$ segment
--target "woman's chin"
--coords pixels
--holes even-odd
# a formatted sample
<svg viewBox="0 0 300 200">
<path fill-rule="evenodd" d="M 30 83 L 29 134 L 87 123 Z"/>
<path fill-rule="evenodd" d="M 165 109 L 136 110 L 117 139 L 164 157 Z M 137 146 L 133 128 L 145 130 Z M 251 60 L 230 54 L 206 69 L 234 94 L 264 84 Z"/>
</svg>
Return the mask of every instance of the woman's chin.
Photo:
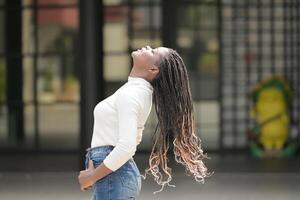
<svg viewBox="0 0 300 200">
<path fill-rule="evenodd" d="M 131 55 L 133 58 L 137 56 L 138 52 L 139 51 L 133 51 L 131 54 Z"/>
</svg>

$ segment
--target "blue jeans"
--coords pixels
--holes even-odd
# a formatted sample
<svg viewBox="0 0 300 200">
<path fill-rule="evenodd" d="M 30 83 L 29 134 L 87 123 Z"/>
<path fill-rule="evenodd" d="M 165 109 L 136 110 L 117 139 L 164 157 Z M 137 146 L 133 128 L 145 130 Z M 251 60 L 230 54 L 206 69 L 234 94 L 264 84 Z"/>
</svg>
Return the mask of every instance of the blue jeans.
<svg viewBox="0 0 300 200">
<path fill-rule="evenodd" d="M 141 188 L 142 181 L 140 173 L 138 168 L 133 158 L 131 158 L 124 164 L 120 168 L 99 180 L 93 185 L 93 195 L 92 200 L 121 200 L 136 199 L 139 195 Z M 88 163 L 90 159 L 93 161 L 95 168 L 100 165 L 108 154 L 113 150 L 114 146 L 106 145 L 108 146 L 101 146 L 87 149 L 86 157 L 85 162 L 85 167 L 87 168 Z"/>
</svg>

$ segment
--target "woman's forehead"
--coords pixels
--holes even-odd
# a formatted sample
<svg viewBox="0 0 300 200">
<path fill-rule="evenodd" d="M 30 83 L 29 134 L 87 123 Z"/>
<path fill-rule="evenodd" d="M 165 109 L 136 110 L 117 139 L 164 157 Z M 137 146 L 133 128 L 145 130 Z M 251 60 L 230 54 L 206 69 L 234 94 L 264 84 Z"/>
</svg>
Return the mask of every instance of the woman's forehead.
<svg viewBox="0 0 300 200">
<path fill-rule="evenodd" d="M 158 47 L 155 49 L 157 56 L 158 54 L 160 58 L 161 57 L 165 56 L 169 54 L 169 48 L 163 47 Z"/>
<path fill-rule="evenodd" d="M 168 55 L 169 53 L 169 48 L 163 47 L 158 47 L 154 49 L 155 51 L 155 58 L 154 62 L 156 63 L 160 63 L 160 62 L 163 57 Z"/>
<path fill-rule="evenodd" d="M 168 53 L 169 52 L 169 48 L 163 47 L 157 47 L 156 50 L 160 53 Z"/>
</svg>

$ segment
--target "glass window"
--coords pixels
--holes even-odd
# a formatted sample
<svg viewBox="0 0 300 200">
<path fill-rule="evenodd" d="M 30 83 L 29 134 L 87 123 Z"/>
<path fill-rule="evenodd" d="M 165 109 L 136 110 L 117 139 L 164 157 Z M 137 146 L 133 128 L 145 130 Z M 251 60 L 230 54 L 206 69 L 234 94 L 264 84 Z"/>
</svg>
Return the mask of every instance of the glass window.
<svg viewBox="0 0 300 200">
<path fill-rule="evenodd" d="M 148 36 L 150 35 L 146 33 L 145 35 L 141 36 L 137 36 L 131 39 L 131 45 L 133 49 L 134 50 L 142 47 L 148 45 L 154 48 L 155 47 L 163 46 L 162 45 L 162 41 L 160 35 L 158 34 L 154 37 Z"/>
<path fill-rule="evenodd" d="M 109 53 L 113 53 L 112 54 L 117 52 L 122 53 L 127 53 L 128 49 L 128 41 L 127 24 L 123 23 L 106 23 L 104 26 L 104 46 L 105 52 Z"/>
<path fill-rule="evenodd" d="M 55 9 L 47 10 L 43 9 L 38 11 L 38 34 L 39 52 L 41 53 L 50 52 L 54 52 L 63 54 L 64 53 L 73 51 L 75 47 L 75 37 L 77 33 L 78 25 L 78 12 L 77 8 L 68 8 L 66 9 Z"/>
<path fill-rule="evenodd" d="M 218 149 L 219 133 L 219 105 L 218 101 L 194 101 L 194 105 L 195 117 L 197 121 L 197 127 L 199 131 L 197 133 L 200 137 L 202 141 L 204 150 L 205 149 Z"/>
<path fill-rule="evenodd" d="M 34 40 L 33 33 L 34 29 L 33 18 L 33 13 L 31 9 L 24 9 L 22 12 L 22 20 L 23 24 L 22 29 L 22 50 L 25 55 L 33 55 L 31 54 L 35 51 L 34 46 Z"/>
<path fill-rule="evenodd" d="M 4 11 L 0 9 L 0 54 L 3 54 L 5 50 L 4 51 L 5 45 L 5 28 L 4 30 L 5 26 L 4 28 L 5 22 L 5 18 Z"/>
<path fill-rule="evenodd" d="M 126 54 L 122 55 L 113 55 L 105 56 L 104 61 L 104 76 L 106 81 L 120 81 L 127 80 L 128 74 L 129 76 L 130 64 L 130 59 L 131 59 L 130 55 Z"/>
<path fill-rule="evenodd" d="M 52 55 L 54 56 L 40 57 L 38 59 L 38 89 L 39 111 L 39 125 L 40 145 L 42 149 L 62 150 L 78 148 L 79 126 L 79 108 L 78 104 L 79 100 L 79 82 L 75 75 L 74 68 L 73 56 L 66 56 L 62 54 Z"/>
<path fill-rule="evenodd" d="M 207 6 L 200 4 L 202 5 L 192 6 L 187 5 L 181 7 L 180 17 L 182 16 L 180 25 L 178 29 L 177 40 L 177 45 L 182 55 L 189 70 L 191 79 L 192 91 L 194 95 L 194 100 L 209 99 L 217 99 L 218 93 L 218 72 L 219 64 L 218 53 L 219 49 L 217 31 L 217 15 L 216 11 L 217 7 L 212 5 Z M 202 84 L 205 87 L 201 87 Z"/>
<path fill-rule="evenodd" d="M 7 127 L 7 112 L 5 92 L 6 78 L 5 73 L 6 75 L 5 59 L 2 57 L 0 57 L 0 141 L 6 141 L 7 139 L 7 132 L 8 134 Z"/>
<path fill-rule="evenodd" d="M 44 6 L 42 7 L 47 6 L 72 6 L 77 4 L 78 2 L 78 0 L 37 0 L 38 7 L 39 6 Z M 22 3 L 25 6 L 29 6 L 33 5 L 34 1 L 35 0 L 23 0 Z M 3 1 L 5 0 L 1 0 Z"/>
<path fill-rule="evenodd" d="M 8 115 L 7 108 L 6 104 L 5 104 L 1 102 L 0 105 L 0 145 L 3 147 L 5 147 L 9 145 L 8 142 L 8 135 L 7 122 L 8 124 L 7 119 L 8 121 L 7 117 Z"/>
<path fill-rule="evenodd" d="M 133 18 L 133 26 L 134 30 L 149 30 L 153 29 L 156 30 L 160 28 L 161 26 L 161 18 L 162 20 L 161 13 L 161 7 L 159 6 L 151 5 L 153 6 L 148 6 L 140 5 L 142 6 L 137 6 L 133 7 L 133 14 L 132 12 Z"/>
<path fill-rule="evenodd" d="M 35 119 L 35 109 L 33 101 L 34 100 L 33 96 L 34 91 L 33 72 L 33 58 L 29 56 L 25 57 L 23 57 L 23 92 L 24 112 L 24 122 L 25 140 L 23 144 L 26 148 L 32 149 L 34 148 L 35 136 L 35 125 L 34 127 Z"/>
<path fill-rule="evenodd" d="M 34 104 L 31 102 L 26 102 L 24 105 L 24 125 L 25 139 L 22 143 L 22 148 L 27 149 L 33 150 L 35 146 L 35 115 Z M 20 146 L 16 146 L 19 148 L 20 148 Z"/>
<path fill-rule="evenodd" d="M 161 24 L 162 20 L 161 11 L 161 5 L 157 4 L 152 3 L 154 4 L 143 4 L 136 6 L 133 7 L 133 18 L 132 27 L 133 29 L 131 35 L 130 34 L 131 40 L 131 45 L 132 49 L 136 49 L 146 45 L 151 45 L 149 46 L 155 47 L 162 46 L 161 35 Z"/>
<path fill-rule="evenodd" d="M 77 0 L 38 0 L 38 5 L 72 5 L 77 4 Z"/>
<path fill-rule="evenodd" d="M 192 94 L 194 102 L 194 107 L 196 123 L 198 132 L 197 133 L 202 139 L 204 148 L 209 149 L 218 149 L 219 141 L 219 113 L 218 90 L 219 59 L 218 54 L 219 51 L 217 29 L 217 5 L 215 2 L 205 3 L 198 1 L 190 1 L 189 3 L 181 2 L 179 9 L 177 18 L 178 22 L 176 43 L 178 50 L 184 61 L 188 69 Z M 202 115 L 206 112 L 205 116 Z"/>
<path fill-rule="evenodd" d="M 77 104 L 64 103 L 48 104 L 39 104 L 39 120 L 40 126 L 39 124 L 40 130 L 39 129 L 40 137 L 40 147 L 43 149 L 60 150 L 64 150 L 77 149 L 79 146 L 79 132 L 80 128 L 79 119 L 79 108 Z"/>
<path fill-rule="evenodd" d="M 48 103 L 52 102 L 52 103 L 60 101 L 73 102 L 79 102 L 79 82 L 77 77 L 75 74 L 75 70 L 73 60 L 73 56 L 55 55 L 57 56 L 41 57 L 38 60 L 38 99 L 40 103 Z"/>
<path fill-rule="evenodd" d="M 130 61 L 131 57 L 128 51 L 129 47 L 128 26 L 128 6 L 123 1 L 119 1 L 115 0 L 117 1 L 105 2 L 104 11 L 105 9 L 104 27 L 103 25 L 104 33 L 104 71 L 104 79 L 106 83 L 105 92 L 105 96 L 112 94 L 125 81 L 126 81 L 129 74 L 130 67 Z"/>
<path fill-rule="evenodd" d="M 2 102 L 6 101 L 6 95 L 5 91 L 6 85 L 6 72 L 5 59 L 2 57 L 0 57 L 0 102 Z"/>
<path fill-rule="evenodd" d="M 79 113 L 79 96 L 78 79 L 75 77 L 79 70 L 75 68 L 74 61 L 75 38 L 78 30 L 78 15 L 77 0 L 38 0 L 38 23 L 34 25 L 33 6 L 34 0 L 23 0 L 22 23 L 22 28 L 23 78 L 24 121 L 25 140 L 15 146 L 19 149 L 34 149 L 36 137 L 35 127 L 39 127 L 40 145 L 42 149 L 52 150 L 54 149 L 73 150 L 78 149 L 79 125 L 78 121 Z M 10 147 L 14 145 L 14 141 L 9 140 L 9 130 L 7 129 L 8 111 L 5 102 L 5 58 L 3 58 L 5 37 L 4 34 L 4 0 L 0 0 L 0 101 L 0 147 Z M 37 87 L 39 104 L 35 106 L 33 92 L 35 87 Z M 38 59 L 37 66 L 38 76 L 34 77 L 35 59 Z M 38 47 L 39 53 L 34 47 L 34 41 L 38 41 Z M 34 31 L 36 27 L 38 30 L 38 38 L 35 38 Z M 39 110 L 38 116 L 35 116 L 35 111 L 38 105 Z M 35 117 L 39 117 L 39 124 L 35 124 Z M 34 78 L 38 78 L 38 84 L 34 85 Z M 33 56 L 38 52 L 38 57 Z"/>
<path fill-rule="evenodd" d="M 127 0 L 103 0 L 103 4 L 106 6 L 120 5 L 121 4 L 127 2 Z"/>
</svg>

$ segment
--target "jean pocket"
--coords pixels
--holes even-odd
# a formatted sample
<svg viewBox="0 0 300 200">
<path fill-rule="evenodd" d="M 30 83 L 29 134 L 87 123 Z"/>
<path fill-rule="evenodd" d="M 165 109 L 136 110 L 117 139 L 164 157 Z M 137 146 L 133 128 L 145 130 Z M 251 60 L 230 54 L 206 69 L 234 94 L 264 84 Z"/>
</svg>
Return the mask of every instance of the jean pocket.
<svg viewBox="0 0 300 200">
<path fill-rule="evenodd" d="M 103 159 L 92 159 L 94 167 L 95 168 L 99 166 L 103 161 Z"/>
<path fill-rule="evenodd" d="M 123 170 L 118 172 L 121 180 L 122 186 L 136 192 L 138 187 L 137 178 L 135 174 L 131 171 L 125 171 Z"/>
<path fill-rule="evenodd" d="M 139 187 L 138 178 L 139 178 L 135 168 L 134 167 L 131 161 L 127 161 L 126 163 L 117 170 L 121 180 L 123 186 L 135 191 L 137 191 Z"/>
<path fill-rule="evenodd" d="M 131 162 L 131 163 L 136 175 L 137 183 L 137 185 L 140 192 L 142 185 L 142 177 L 140 173 L 139 169 L 134 160 Z"/>
</svg>

